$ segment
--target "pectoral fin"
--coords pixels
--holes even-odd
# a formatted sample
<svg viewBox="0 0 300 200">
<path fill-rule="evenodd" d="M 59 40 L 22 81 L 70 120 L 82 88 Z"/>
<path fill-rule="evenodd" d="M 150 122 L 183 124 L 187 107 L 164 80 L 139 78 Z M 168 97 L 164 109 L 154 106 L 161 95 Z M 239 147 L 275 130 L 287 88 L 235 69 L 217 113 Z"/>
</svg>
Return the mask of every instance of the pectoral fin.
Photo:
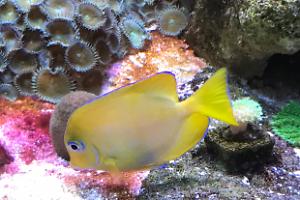
<svg viewBox="0 0 300 200">
<path fill-rule="evenodd" d="M 106 157 L 108 158 L 104 158 L 100 161 L 103 163 L 104 163 L 108 171 L 118 173 L 119 171 L 119 170 L 116 164 L 116 160 L 113 158 Z"/>
</svg>

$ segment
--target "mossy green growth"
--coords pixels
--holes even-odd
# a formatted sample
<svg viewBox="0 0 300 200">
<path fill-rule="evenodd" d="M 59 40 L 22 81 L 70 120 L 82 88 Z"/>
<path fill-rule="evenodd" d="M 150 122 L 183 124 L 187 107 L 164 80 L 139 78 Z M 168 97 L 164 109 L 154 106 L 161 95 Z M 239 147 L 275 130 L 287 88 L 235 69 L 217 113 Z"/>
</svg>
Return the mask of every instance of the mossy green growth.
<svg viewBox="0 0 300 200">
<path fill-rule="evenodd" d="M 271 125 L 275 133 L 283 139 L 295 146 L 296 146 L 300 147 L 300 104 L 299 102 L 291 101 L 280 110 L 282 111 L 279 112 L 272 118 Z"/>
</svg>

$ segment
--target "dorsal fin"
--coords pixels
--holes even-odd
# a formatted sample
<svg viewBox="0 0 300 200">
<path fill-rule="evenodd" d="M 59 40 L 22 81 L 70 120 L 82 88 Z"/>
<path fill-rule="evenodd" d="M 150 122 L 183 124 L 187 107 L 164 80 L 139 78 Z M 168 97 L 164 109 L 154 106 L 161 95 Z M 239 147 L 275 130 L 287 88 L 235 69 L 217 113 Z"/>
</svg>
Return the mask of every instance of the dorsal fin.
<svg viewBox="0 0 300 200">
<path fill-rule="evenodd" d="M 133 83 L 115 90 L 105 95 L 105 96 L 109 95 L 112 98 L 125 94 L 132 93 L 142 93 L 146 95 L 163 97 L 170 98 L 177 101 L 178 99 L 176 84 L 176 80 L 174 76 L 171 72 L 160 72 L 143 80 Z"/>
</svg>

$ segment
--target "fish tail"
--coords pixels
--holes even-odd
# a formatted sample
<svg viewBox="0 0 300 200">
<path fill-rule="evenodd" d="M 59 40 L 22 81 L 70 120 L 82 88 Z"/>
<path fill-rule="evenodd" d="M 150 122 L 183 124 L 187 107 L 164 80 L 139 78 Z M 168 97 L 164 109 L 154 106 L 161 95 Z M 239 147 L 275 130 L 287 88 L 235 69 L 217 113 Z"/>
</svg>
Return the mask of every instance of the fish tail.
<svg viewBox="0 0 300 200">
<path fill-rule="evenodd" d="M 229 91 L 227 81 L 227 72 L 226 68 L 222 68 L 216 72 L 210 79 L 206 81 L 204 85 L 190 97 L 190 98 L 183 102 L 187 108 L 189 112 L 194 113 L 199 113 L 206 116 L 217 119 L 232 125 L 238 125 L 234 117 L 230 99 L 229 95 Z"/>
</svg>

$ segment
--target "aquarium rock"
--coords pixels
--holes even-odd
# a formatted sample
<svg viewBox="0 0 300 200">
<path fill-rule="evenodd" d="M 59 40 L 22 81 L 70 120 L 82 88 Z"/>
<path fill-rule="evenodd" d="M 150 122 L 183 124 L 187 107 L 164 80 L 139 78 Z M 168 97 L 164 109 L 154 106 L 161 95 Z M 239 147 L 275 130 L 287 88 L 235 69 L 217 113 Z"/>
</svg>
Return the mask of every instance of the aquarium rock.
<svg viewBox="0 0 300 200">
<path fill-rule="evenodd" d="M 228 129 L 224 129 L 211 132 L 205 137 L 205 141 L 207 148 L 208 152 L 211 153 L 220 160 L 227 170 L 231 172 L 242 172 L 256 170 L 262 168 L 264 164 L 269 162 L 272 157 L 272 153 L 274 144 L 274 139 L 267 133 L 260 129 L 255 126 L 247 126 L 249 127 L 246 131 L 244 135 L 239 135 L 239 137 L 231 138 L 223 137 L 222 134 L 227 134 L 223 132 L 229 131 Z"/>
<path fill-rule="evenodd" d="M 262 75 L 267 65 L 268 59 L 274 54 L 293 54 L 300 50 L 300 2 L 297 0 L 286 0 L 278 1 L 272 0 L 258 1 L 250 0 L 240 1 L 226 0 L 222 1 L 218 0 L 200 0 L 195 3 L 194 12 L 190 24 L 191 25 L 185 36 L 188 42 L 198 55 L 204 58 L 210 63 L 216 66 L 229 66 L 237 73 L 245 77 L 252 77 L 256 75 Z"/>
<path fill-rule="evenodd" d="M 88 101 L 96 97 L 94 94 L 83 91 L 76 91 L 68 94 L 63 97 L 59 104 L 57 104 L 53 113 L 50 120 L 50 126 L 49 126 L 53 144 L 56 152 L 59 156 L 67 160 L 69 160 L 69 156 L 66 148 L 64 144 L 64 135 L 69 117 L 73 111 Z"/>
</svg>

